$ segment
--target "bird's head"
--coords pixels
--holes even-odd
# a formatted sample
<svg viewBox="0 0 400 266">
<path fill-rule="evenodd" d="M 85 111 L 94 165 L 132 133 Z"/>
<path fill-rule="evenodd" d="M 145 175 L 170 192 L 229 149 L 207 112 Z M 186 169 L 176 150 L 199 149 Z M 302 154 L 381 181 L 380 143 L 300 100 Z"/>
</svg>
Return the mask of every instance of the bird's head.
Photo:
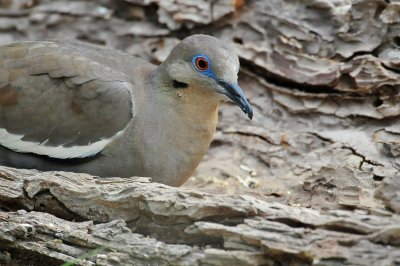
<svg viewBox="0 0 400 266">
<path fill-rule="evenodd" d="M 193 35 L 184 39 L 176 46 L 163 64 L 165 67 L 172 85 L 175 89 L 184 89 L 190 87 L 202 90 L 212 91 L 214 99 L 221 100 L 229 100 L 237 104 L 247 115 L 251 120 L 253 115 L 252 107 L 244 95 L 242 90 L 237 83 L 239 67 L 240 66 L 238 57 L 231 46 L 214 37 L 206 35 Z"/>
</svg>

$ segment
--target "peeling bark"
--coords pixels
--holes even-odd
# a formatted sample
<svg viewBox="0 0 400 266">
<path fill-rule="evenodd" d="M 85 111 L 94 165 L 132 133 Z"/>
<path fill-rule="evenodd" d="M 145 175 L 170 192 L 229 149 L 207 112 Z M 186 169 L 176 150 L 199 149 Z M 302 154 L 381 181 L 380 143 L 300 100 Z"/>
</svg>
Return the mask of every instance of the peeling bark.
<svg viewBox="0 0 400 266">
<path fill-rule="evenodd" d="M 3 209 L 0 213 L 0 248 L 3 254 L 0 259 L 4 263 L 26 262 L 33 259 L 37 265 L 55 265 L 76 259 L 76 265 L 224 265 L 276 265 L 275 263 L 299 265 L 369 265 L 386 265 L 400 260 L 400 216 L 386 212 L 374 214 L 368 212 L 332 211 L 324 213 L 304 208 L 292 207 L 277 203 L 268 203 L 249 196 L 238 196 L 216 195 L 153 183 L 147 178 L 114 178 L 102 179 L 83 174 L 60 172 L 40 172 L 29 170 L 21 170 L 2 167 L 0 171 L 0 201 Z M 90 252 L 96 253 L 89 258 L 77 258 Z M 26 253 L 25 259 L 16 257 L 17 253 Z"/>
<path fill-rule="evenodd" d="M 0 232 L 1 246 L 8 249 L 0 257 L 4 262 L 11 256 L 14 264 L 16 255 L 26 252 L 55 265 L 103 245 L 107 248 L 81 265 L 117 265 L 131 262 L 154 264 L 229 264 L 271 265 L 276 262 L 299 265 L 388 265 L 398 263 L 398 220 L 399 208 L 400 101 L 399 90 L 400 70 L 400 8 L 396 1 L 372 0 L 268 0 L 163 1 L 159 0 L 78 1 L 44 0 L 0 0 L 0 44 L 23 40 L 78 39 L 123 50 L 155 63 L 163 61 L 177 42 L 187 35 L 198 33 L 211 34 L 234 44 L 241 59 L 240 83 L 254 108 L 254 121 L 247 121 L 236 107 L 226 104 L 220 109 L 220 119 L 214 142 L 195 175 L 183 186 L 193 190 L 177 189 L 152 183 L 146 179 L 111 179 L 101 180 L 88 176 L 63 173 L 53 174 L 2 168 L 0 191 L 3 221 L 16 228 Z M 83 232 L 80 236 L 70 233 L 84 244 L 79 245 L 42 228 L 32 233 L 22 233 L 25 224 L 37 226 L 33 221 L 59 225 L 62 232 Z M 128 247 L 114 246 L 115 239 L 132 239 Z M 100 235 L 110 232 L 102 241 L 86 240 L 98 231 Z M 56 247 L 51 246 L 54 239 L 61 243 Z M 256 199 L 233 195 L 252 195 Z M 152 237 L 142 239 L 136 233 Z M 79 229 L 66 230 L 64 225 Z M 185 256 L 176 250 L 184 250 Z"/>
</svg>

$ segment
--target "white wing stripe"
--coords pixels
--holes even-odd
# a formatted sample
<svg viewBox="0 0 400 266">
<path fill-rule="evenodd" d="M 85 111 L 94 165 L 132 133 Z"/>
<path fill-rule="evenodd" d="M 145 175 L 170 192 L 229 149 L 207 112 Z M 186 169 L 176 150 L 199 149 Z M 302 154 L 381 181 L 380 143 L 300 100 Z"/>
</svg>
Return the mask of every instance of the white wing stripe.
<svg viewBox="0 0 400 266">
<path fill-rule="evenodd" d="M 25 136 L 23 135 L 17 135 L 9 133 L 6 129 L 0 128 L 0 144 L 5 147 L 14 151 L 24 153 L 32 153 L 41 155 L 45 155 L 54 158 L 64 159 L 73 158 L 83 158 L 91 156 L 96 154 L 103 150 L 106 145 L 113 139 L 118 136 L 122 134 L 124 130 L 119 131 L 118 133 L 111 138 L 107 139 L 103 139 L 85 146 L 74 146 L 70 147 L 60 146 L 54 147 L 45 145 L 46 141 L 42 143 L 25 141 L 21 139 Z"/>
</svg>

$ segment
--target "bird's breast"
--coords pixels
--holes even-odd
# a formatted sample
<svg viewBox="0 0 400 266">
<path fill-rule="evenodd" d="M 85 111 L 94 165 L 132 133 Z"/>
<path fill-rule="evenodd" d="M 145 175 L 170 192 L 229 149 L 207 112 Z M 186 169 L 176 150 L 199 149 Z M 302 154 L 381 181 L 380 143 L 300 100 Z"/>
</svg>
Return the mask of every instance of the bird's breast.
<svg viewBox="0 0 400 266">
<path fill-rule="evenodd" d="M 194 118 L 191 119 L 185 116 L 180 116 L 172 110 L 166 111 L 159 110 L 158 116 L 154 117 L 147 116 L 139 123 L 145 123 L 137 127 L 136 134 L 139 130 L 143 130 L 136 136 L 135 146 L 136 154 L 140 154 L 141 158 L 137 161 L 141 165 L 136 165 L 141 175 L 150 176 L 156 181 L 172 185 L 180 185 L 186 181 L 193 173 L 204 155 L 207 151 L 212 140 L 215 131 L 217 118 L 217 112 L 213 112 L 210 116 L 208 120 L 198 120 Z"/>
</svg>

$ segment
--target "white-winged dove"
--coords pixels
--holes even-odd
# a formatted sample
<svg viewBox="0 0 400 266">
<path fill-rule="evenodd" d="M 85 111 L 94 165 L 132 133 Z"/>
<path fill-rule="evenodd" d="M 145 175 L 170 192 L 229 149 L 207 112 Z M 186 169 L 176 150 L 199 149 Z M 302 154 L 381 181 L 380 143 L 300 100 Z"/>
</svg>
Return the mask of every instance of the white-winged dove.
<svg viewBox="0 0 400 266">
<path fill-rule="evenodd" d="M 180 185 L 190 177 L 208 148 L 216 128 L 219 100 L 232 100 L 252 119 L 252 109 L 237 83 L 237 74 L 239 70 L 239 60 L 231 47 L 216 38 L 205 35 L 193 35 L 180 42 L 161 65 L 156 66 L 128 54 L 94 45 L 74 42 L 40 41 L 16 43 L 0 47 L 0 165 L 43 170 L 61 170 L 88 173 L 104 177 L 113 176 L 127 177 L 134 176 L 148 176 L 159 182 L 171 185 Z"/>
</svg>

